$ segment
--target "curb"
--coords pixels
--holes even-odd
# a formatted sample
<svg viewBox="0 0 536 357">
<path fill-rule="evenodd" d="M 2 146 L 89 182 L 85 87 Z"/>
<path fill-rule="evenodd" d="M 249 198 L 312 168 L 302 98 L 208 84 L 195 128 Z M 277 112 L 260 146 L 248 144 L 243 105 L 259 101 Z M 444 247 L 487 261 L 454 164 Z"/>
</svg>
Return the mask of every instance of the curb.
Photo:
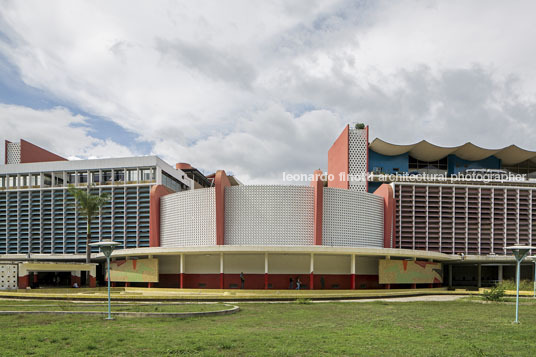
<svg viewBox="0 0 536 357">
<path fill-rule="evenodd" d="M 227 306 L 231 306 L 231 309 L 205 312 L 181 312 L 177 313 L 155 312 L 111 312 L 111 315 L 115 316 L 132 317 L 161 317 L 184 318 L 193 317 L 216 316 L 227 315 L 236 313 L 241 310 L 239 306 L 231 305 L 225 305 Z M 0 311 L 0 315 L 36 314 L 68 315 L 107 315 L 109 312 L 91 311 Z"/>
</svg>

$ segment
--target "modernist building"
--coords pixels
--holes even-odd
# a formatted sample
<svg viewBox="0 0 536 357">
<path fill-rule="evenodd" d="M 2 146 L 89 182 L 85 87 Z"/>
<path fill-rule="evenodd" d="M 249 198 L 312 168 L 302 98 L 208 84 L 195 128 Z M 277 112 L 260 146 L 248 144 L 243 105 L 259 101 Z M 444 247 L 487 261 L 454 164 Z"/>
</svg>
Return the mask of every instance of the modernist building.
<svg viewBox="0 0 536 357">
<path fill-rule="evenodd" d="M 241 272 L 247 289 L 287 289 L 299 279 L 303 288 L 338 289 L 421 287 L 448 285 L 482 285 L 513 276 L 513 259 L 506 249 L 508 245 L 532 243 L 533 202 L 532 161 L 536 154 L 513 146 L 500 150 L 487 150 L 468 144 L 453 148 L 441 148 L 425 142 L 404 146 L 389 144 L 377 139 L 369 144 L 368 129 L 352 129 L 347 126 L 328 152 L 328 176 L 317 170 L 308 186 L 246 185 L 220 171 L 208 177 L 186 163 L 173 168 L 156 157 L 68 161 L 25 142 L 6 144 L 6 165 L 0 168 L 0 258 L 9 274 L 15 274 L 13 264 L 18 264 L 18 286 L 23 287 L 39 279 L 47 272 L 70 271 L 75 282 L 81 270 L 90 270 L 93 276 L 100 276 L 94 266 L 83 264 L 85 248 L 85 223 L 70 203 L 66 187 L 69 183 L 96 192 L 108 192 L 113 198 L 93 226 L 95 239 L 112 239 L 122 244 L 114 254 L 111 279 L 115 284 L 185 288 L 239 288 Z M 523 182 L 500 179 L 482 182 L 478 177 L 449 178 L 447 174 L 465 172 L 472 169 L 490 169 L 529 174 Z M 409 180 L 408 175 L 419 173 L 433 173 L 439 176 L 419 178 L 419 182 Z M 532 272 L 527 265 L 522 272 L 528 277 Z M 102 256 L 94 253 L 95 261 L 102 262 Z"/>
<path fill-rule="evenodd" d="M 85 253 L 87 224 L 85 218 L 79 215 L 73 198 L 67 191 L 69 184 L 81 188 L 86 187 L 93 193 L 108 193 L 111 199 L 103 208 L 99 218 L 93 221 L 92 228 L 95 239 L 112 239 L 120 243 L 122 248 L 150 247 L 150 199 L 155 193 L 152 189 L 158 187 L 166 192 L 176 192 L 188 189 L 193 186 L 193 180 L 187 177 L 185 173 L 170 166 L 156 156 L 127 158 L 69 161 L 23 140 L 17 143 L 5 142 L 5 165 L 0 166 L 0 256 L 2 260 L 17 261 L 17 259 L 55 261 L 82 261 Z"/>
</svg>

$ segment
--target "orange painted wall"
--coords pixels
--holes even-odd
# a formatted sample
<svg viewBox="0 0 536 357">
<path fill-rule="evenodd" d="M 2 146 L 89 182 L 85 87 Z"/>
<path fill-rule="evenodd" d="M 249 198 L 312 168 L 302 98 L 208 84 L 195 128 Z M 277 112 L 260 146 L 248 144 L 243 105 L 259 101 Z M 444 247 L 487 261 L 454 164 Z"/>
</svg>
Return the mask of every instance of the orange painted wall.
<svg viewBox="0 0 536 357">
<path fill-rule="evenodd" d="M 160 198 L 168 194 L 172 193 L 174 192 L 165 186 L 161 185 L 155 185 L 151 187 L 150 196 L 150 215 L 149 222 L 150 220 L 149 241 L 150 247 L 160 247 Z"/>
<path fill-rule="evenodd" d="M 349 172 L 349 126 L 347 125 L 343 131 L 328 151 L 328 175 L 334 179 L 328 181 L 328 187 L 347 189 L 349 188 L 349 183 L 346 179 L 341 180 L 339 174 L 344 173 L 346 178 Z"/>
<path fill-rule="evenodd" d="M 323 205 L 323 195 L 324 181 L 322 181 L 321 176 L 324 173 L 320 170 L 315 170 L 313 180 L 310 185 L 314 188 L 314 245 L 322 245 L 322 227 Z"/>
<path fill-rule="evenodd" d="M 393 226 L 394 220 L 395 205 L 392 186 L 388 184 L 382 184 L 374 193 L 374 194 L 383 198 L 384 204 L 384 248 L 393 248 L 391 241 L 391 234 L 393 231 L 393 241 L 394 237 Z"/>
<path fill-rule="evenodd" d="M 225 207 L 225 187 L 231 186 L 230 182 L 224 170 L 218 170 L 215 175 L 215 179 L 214 181 L 215 185 L 216 211 L 216 245 L 224 245 L 225 243 L 224 237 Z"/>
</svg>

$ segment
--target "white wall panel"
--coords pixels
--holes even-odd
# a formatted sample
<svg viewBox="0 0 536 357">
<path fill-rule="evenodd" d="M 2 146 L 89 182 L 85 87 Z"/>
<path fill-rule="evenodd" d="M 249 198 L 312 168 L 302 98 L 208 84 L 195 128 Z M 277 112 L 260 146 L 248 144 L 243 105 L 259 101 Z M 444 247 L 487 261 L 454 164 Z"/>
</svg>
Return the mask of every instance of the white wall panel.
<svg viewBox="0 0 536 357">
<path fill-rule="evenodd" d="M 271 274 L 310 274 L 310 254 L 269 254 L 268 258 L 269 272 Z"/>
<path fill-rule="evenodd" d="M 313 245 L 314 207 L 314 191 L 313 187 L 295 186 L 235 186 L 226 188 L 225 195 L 225 245 L 263 245 L 300 246 Z"/>
<path fill-rule="evenodd" d="M 167 195 L 161 198 L 161 230 L 160 243 L 162 247 L 201 246 L 216 245 L 216 224 L 215 201 L 215 188 L 200 189 L 185 191 Z"/>
<path fill-rule="evenodd" d="M 159 273 L 162 274 L 178 274 L 180 271 L 180 256 L 177 256 L 168 255 L 164 256 L 157 256 Z"/>
<path fill-rule="evenodd" d="M 351 274 L 351 256 L 347 255 L 333 255 L 316 254 L 314 257 L 314 274 Z"/>
<path fill-rule="evenodd" d="M 220 254 L 197 254 L 195 255 L 185 255 L 184 266 L 185 270 L 184 273 L 191 274 L 220 274 Z"/>
<path fill-rule="evenodd" d="M 333 188 L 324 188 L 323 211 L 323 223 L 322 244 L 326 246 L 372 247 L 383 247 L 383 198 L 369 193 Z"/>
<path fill-rule="evenodd" d="M 265 259 L 264 254 L 224 254 L 224 273 L 229 274 L 238 274 L 242 272 L 252 274 L 264 274 L 265 270 Z"/>
<path fill-rule="evenodd" d="M 379 270 L 379 257 L 374 257 L 356 256 L 356 274 L 361 275 L 377 275 Z"/>
</svg>

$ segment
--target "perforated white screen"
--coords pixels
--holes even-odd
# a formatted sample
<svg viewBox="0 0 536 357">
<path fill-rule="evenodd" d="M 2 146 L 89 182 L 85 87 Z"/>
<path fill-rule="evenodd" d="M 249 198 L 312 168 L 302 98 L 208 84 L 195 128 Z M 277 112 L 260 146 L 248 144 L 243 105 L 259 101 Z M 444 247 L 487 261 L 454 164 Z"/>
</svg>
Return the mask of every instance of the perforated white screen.
<svg viewBox="0 0 536 357">
<path fill-rule="evenodd" d="M 18 284 L 18 280 L 17 265 L 13 264 L 0 264 L 0 290 L 4 290 L 17 289 Z"/>
<path fill-rule="evenodd" d="M 160 243 L 162 247 L 201 246 L 212 245 L 216 245 L 216 225 L 215 202 L 215 188 L 200 189 L 185 191 L 167 195 L 161 198 L 161 230 Z"/>
<path fill-rule="evenodd" d="M 367 172 L 367 154 L 368 146 L 366 130 L 364 129 L 350 129 L 349 134 L 349 174 L 352 176 L 360 176 Z M 348 189 L 362 192 L 366 192 L 366 181 L 364 178 L 357 180 L 350 180 Z"/>
<path fill-rule="evenodd" d="M 322 241 L 323 245 L 330 246 L 369 247 L 383 247 L 383 198 L 369 193 L 333 188 L 324 188 L 323 209 L 323 226 Z"/>
<path fill-rule="evenodd" d="M 7 164 L 19 164 L 21 161 L 21 147 L 19 142 L 15 142 L 17 143 L 8 143 L 7 146 Z"/>
<path fill-rule="evenodd" d="M 296 186 L 236 186 L 226 188 L 225 195 L 225 244 L 232 245 L 286 245 L 301 246 L 313 244 L 314 206 L 314 191 L 312 187 Z"/>
</svg>

